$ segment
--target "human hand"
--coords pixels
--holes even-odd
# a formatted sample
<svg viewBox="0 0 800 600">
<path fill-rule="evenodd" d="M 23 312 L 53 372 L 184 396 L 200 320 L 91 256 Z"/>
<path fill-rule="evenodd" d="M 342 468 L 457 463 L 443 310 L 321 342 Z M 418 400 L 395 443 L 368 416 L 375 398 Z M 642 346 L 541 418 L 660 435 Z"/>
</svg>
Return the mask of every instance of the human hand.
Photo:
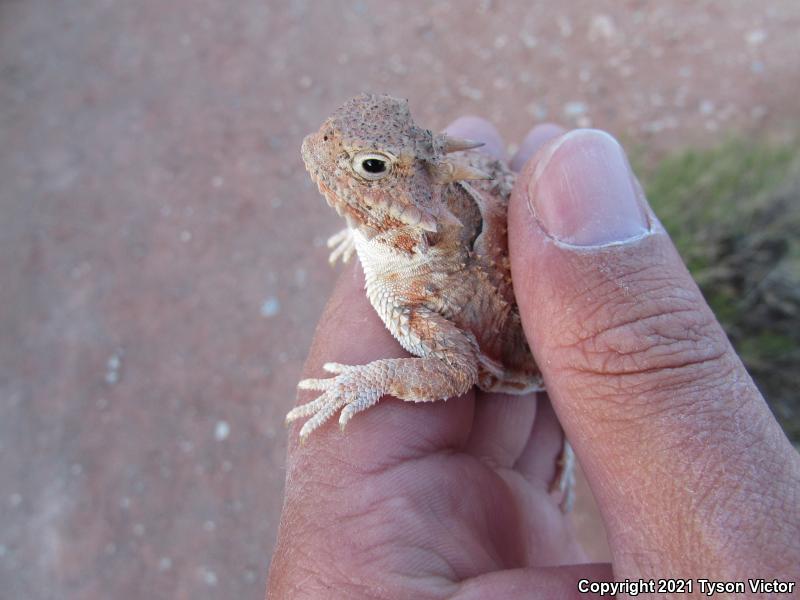
<svg viewBox="0 0 800 600">
<path fill-rule="evenodd" d="M 518 168 L 545 143 L 523 170 L 512 197 L 509 219 L 513 279 L 525 330 L 546 381 L 551 400 L 472 392 L 452 401 L 414 405 L 387 398 L 349 424 L 347 434 L 319 431 L 303 447 L 291 435 L 284 512 L 270 576 L 268 597 L 500 598 L 579 597 L 576 581 L 670 577 L 719 579 L 795 578 L 800 560 L 800 461 L 764 403 L 641 194 L 619 146 L 604 133 L 580 131 L 563 136 L 553 125 L 534 129 L 511 164 Z M 317 330 L 304 376 L 320 376 L 323 361 L 362 364 L 376 358 L 404 356 L 365 298 L 360 268 L 354 266 L 342 276 Z M 556 412 L 571 440 L 602 511 L 609 535 L 613 565 L 574 565 L 584 558 L 549 486 L 562 440 Z M 456 122 L 452 134 L 487 141 L 487 150 L 502 157 L 502 142 L 489 124 L 473 119 Z"/>
</svg>

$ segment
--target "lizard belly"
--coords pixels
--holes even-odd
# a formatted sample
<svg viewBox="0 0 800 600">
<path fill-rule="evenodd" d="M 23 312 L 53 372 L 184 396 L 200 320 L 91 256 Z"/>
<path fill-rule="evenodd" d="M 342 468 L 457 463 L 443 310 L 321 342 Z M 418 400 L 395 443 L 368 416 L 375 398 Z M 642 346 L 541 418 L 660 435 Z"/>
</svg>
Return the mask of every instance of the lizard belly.
<svg viewBox="0 0 800 600">
<path fill-rule="evenodd" d="M 430 354 L 430 348 L 412 326 L 413 313 L 417 308 L 438 311 L 431 307 L 429 300 L 431 287 L 436 280 L 444 280 L 446 275 L 436 273 L 436 258 L 430 253 L 409 255 L 399 252 L 390 246 L 367 238 L 357 229 L 354 233 L 355 247 L 365 274 L 367 297 L 389 331 L 407 351 L 417 356 L 424 356 Z"/>
</svg>

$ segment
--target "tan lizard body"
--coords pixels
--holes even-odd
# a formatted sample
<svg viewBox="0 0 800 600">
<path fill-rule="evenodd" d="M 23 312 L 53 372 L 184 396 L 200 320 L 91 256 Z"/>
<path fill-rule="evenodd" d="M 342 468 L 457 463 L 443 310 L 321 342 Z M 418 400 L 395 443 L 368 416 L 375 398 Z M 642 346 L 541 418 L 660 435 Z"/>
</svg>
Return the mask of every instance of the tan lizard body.
<svg viewBox="0 0 800 600">
<path fill-rule="evenodd" d="M 289 412 L 287 421 L 310 417 L 300 430 L 303 439 L 338 411 L 342 428 L 354 414 L 375 404 L 384 394 L 413 402 L 433 401 L 461 395 L 475 385 L 484 390 L 520 394 L 543 389 L 542 379 L 526 342 L 512 288 L 508 256 L 506 215 L 514 175 L 505 164 L 473 149 L 481 145 L 424 130 L 412 121 L 406 101 L 382 95 L 363 94 L 348 101 L 303 142 L 302 155 L 308 171 L 329 204 L 346 220 L 348 228 L 329 239 L 332 261 L 357 253 L 365 273 L 367 297 L 391 333 L 414 358 L 382 359 L 356 366 L 329 363 L 324 366 L 333 378 L 301 380 L 299 387 L 323 392 L 318 398 Z"/>
</svg>

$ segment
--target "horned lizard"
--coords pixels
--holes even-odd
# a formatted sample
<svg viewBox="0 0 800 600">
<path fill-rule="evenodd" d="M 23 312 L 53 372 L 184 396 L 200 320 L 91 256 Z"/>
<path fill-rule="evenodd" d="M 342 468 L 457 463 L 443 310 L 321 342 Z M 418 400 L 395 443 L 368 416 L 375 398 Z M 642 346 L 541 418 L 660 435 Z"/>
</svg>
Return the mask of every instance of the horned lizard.
<svg viewBox="0 0 800 600">
<path fill-rule="evenodd" d="M 329 239 L 331 263 L 357 254 L 365 273 L 367 297 L 391 333 L 414 358 L 378 359 L 366 365 L 324 364 L 324 369 L 335 376 L 324 379 L 304 379 L 298 388 L 322 391 L 318 398 L 288 412 L 287 422 L 310 416 L 299 432 L 304 439 L 339 410 L 342 429 L 355 414 L 377 403 L 385 394 L 416 403 L 459 396 L 476 384 L 481 390 L 520 394 L 542 390 L 544 383 L 525 339 L 512 287 L 508 254 L 506 215 L 514 174 L 504 163 L 476 150 L 482 144 L 419 128 L 411 118 L 407 101 L 384 95 L 362 94 L 348 101 L 323 123 L 319 131 L 304 138 L 301 151 L 306 168 L 331 207 L 346 220 L 347 227 Z M 569 492 L 572 482 L 572 452 L 565 443 L 556 484 Z M 567 492 L 564 509 L 572 498 Z"/>
</svg>

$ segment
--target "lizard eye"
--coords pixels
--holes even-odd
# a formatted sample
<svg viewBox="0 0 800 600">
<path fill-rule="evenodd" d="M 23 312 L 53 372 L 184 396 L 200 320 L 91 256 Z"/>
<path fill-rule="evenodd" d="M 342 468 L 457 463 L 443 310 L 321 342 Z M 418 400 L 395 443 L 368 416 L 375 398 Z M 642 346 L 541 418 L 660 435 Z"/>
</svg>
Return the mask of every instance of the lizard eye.
<svg viewBox="0 0 800 600">
<path fill-rule="evenodd" d="M 371 181 L 376 181 L 388 175 L 391 170 L 392 162 L 390 157 L 384 154 L 375 152 L 362 152 L 355 155 L 352 161 L 352 167 L 357 174 L 364 179 Z"/>
</svg>

